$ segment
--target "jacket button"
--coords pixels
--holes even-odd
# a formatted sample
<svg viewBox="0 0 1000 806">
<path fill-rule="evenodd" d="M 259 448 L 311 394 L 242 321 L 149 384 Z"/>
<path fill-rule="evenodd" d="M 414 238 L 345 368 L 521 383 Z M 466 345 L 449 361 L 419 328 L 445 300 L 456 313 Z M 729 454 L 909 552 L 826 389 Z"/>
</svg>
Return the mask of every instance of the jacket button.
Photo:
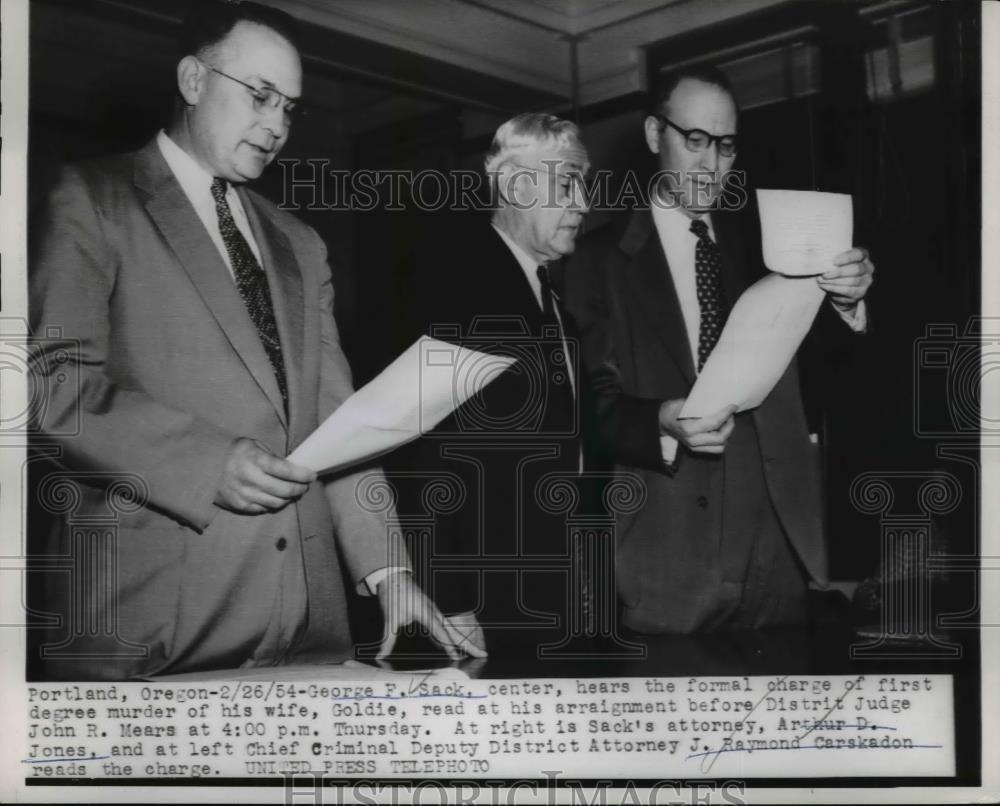
<svg viewBox="0 0 1000 806">
<path fill-rule="evenodd" d="M 700 508 L 704 509 L 708 507 L 708 500 L 706 496 L 699 496 L 697 499 L 697 503 Z"/>
<path fill-rule="evenodd" d="M 287 541 L 285 537 L 281 537 L 277 539 L 275 544 L 277 551 L 284 551 L 287 545 Z"/>
</svg>

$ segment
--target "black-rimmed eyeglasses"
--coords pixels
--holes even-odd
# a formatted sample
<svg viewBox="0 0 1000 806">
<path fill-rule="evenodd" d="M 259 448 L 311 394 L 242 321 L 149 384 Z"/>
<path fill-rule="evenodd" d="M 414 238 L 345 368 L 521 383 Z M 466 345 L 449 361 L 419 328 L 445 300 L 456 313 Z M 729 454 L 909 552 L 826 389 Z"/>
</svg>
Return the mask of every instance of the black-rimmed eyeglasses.
<svg viewBox="0 0 1000 806">
<path fill-rule="evenodd" d="M 732 157 L 736 155 L 738 148 L 737 134 L 713 135 L 703 130 L 697 128 L 688 130 L 682 128 L 664 116 L 657 114 L 652 115 L 663 124 L 668 125 L 674 129 L 685 138 L 685 145 L 690 152 L 702 152 L 711 146 L 714 141 L 717 145 L 719 155 L 725 157 Z"/>
<path fill-rule="evenodd" d="M 282 107 L 284 114 L 289 121 L 295 121 L 304 116 L 306 111 L 299 99 L 290 97 L 271 87 L 257 87 L 241 80 L 205 62 L 200 63 L 217 74 L 226 78 L 244 87 L 251 96 L 255 112 L 259 114 Z"/>
</svg>

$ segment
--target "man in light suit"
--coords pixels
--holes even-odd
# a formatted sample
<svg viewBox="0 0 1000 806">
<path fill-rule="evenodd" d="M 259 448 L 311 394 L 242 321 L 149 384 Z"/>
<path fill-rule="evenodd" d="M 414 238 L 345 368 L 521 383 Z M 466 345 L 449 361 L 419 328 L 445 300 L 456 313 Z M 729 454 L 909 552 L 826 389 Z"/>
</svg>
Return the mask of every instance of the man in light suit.
<svg viewBox="0 0 1000 806">
<path fill-rule="evenodd" d="M 581 182 L 589 163 L 575 124 L 545 113 L 525 113 L 499 126 L 485 160 L 486 173 L 496 196 L 489 217 L 471 212 L 456 213 L 449 219 L 448 248 L 442 252 L 439 240 L 420 261 L 428 270 L 422 316 L 430 333 L 440 338 L 457 337 L 459 342 L 481 351 L 512 356 L 518 361 L 421 442 L 420 469 L 448 472 L 461 479 L 469 496 L 457 513 L 438 516 L 432 558 L 451 558 L 448 570 L 436 575 L 432 595 L 450 621 L 482 649 L 533 651 L 539 644 L 556 643 L 565 634 L 569 591 L 565 517 L 545 510 L 546 480 L 575 479 L 580 463 L 576 344 L 552 287 L 551 269 L 572 249 L 587 207 Z"/>
<path fill-rule="evenodd" d="M 718 338 L 730 306 L 759 273 L 741 240 L 737 213 L 718 208 L 725 174 L 734 164 L 737 146 L 737 107 L 725 75 L 714 69 L 693 69 L 665 75 L 652 95 L 651 113 L 644 121 L 645 141 L 659 163 L 658 184 L 650 208 L 633 212 L 624 229 L 608 226 L 583 238 L 566 274 L 566 304 L 581 331 L 584 362 L 592 378 L 603 445 L 616 466 L 640 473 L 649 491 L 646 506 L 617 524 L 616 573 L 623 625 L 641 633 L 682 633 L 803 623 L 808 578 L 824 583 L 827 565 L 822 530 L 817 448 L 809 440 L 794 361 L 760 408 L 735 415 L 733 406 L 701 419 L 679 419 L 679 413 L 701 367 Z M 874 270 L 865 250 L 856 248 L 839 255 L 818 281 L 833 308 L 853 331 L 866 328 L 865 297 Z"/>
<path fill-rule="evenodd" d="M 41 651 L 48 678 L 116 679 L 205 669 L 342 659 L 352 655 L 343 575 L 364 594 L 376 591 L 386 614 L 385 654 L 400 625 L 420 620 L 455 658 L 458 639 L 411 580 L 407 552 L 357 500 L 358 474 L 323 480 L 283 458 L 352 393 L 350 370 L 339 345 L 326 249 L 315 232 L 244 186 L 259 176 L 286 142 L 302 86 L 293 19 L 255 3 L 199 2 L 184 24 L 177 72 L 178 98 L 171 125 L 140 151 L 68 168 L 52 195 L 33 258 L 30 299 L 33 333 L 48 335 L 38 343 L 36 383 L 45 400 L 36 445 L 56 448 L 58 470 L 39 487 L 42 506 L 58 507 L 57 479 L 66 478 L 78 492 L 72 511 L 62 513 L 47 543 L 53 555 L 74 554 L 78 571 L 91 562 L 113 564 L 95 590 L 80 574 L 48 574 L 45 603 L 62 621 Z M 116 506 L 117 545 L 108 557 L 71 526 L 108 515 L 110 501 L 125 488 L 134 503 Z"/>
</svg>

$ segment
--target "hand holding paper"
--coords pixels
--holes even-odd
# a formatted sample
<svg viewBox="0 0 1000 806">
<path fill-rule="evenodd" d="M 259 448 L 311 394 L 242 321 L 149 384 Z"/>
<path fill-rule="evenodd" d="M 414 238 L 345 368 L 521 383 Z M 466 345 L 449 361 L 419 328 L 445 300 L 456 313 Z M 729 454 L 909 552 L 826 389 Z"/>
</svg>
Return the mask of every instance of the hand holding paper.
<svg viewBox="0 0 1000 806">
<path fill-rule="evenodd" d="M 430 338 L 421 338 L 416 342 L 375 378 L 351 396 L 290 454 L 288 461 L 322 474 L 344 468 L 378 456 L 409 442 L 432 429 L 453 411 L 490 383 L 515 362 L 514 358 L 486 354 Z"/>
<path fill-rule="evenodd" d="M 734 427 L 733 416 L 736 406 L 728 406 L 718 412 L 702 417 L 680 417 L 686 401 L 682 399 L 668 400 L 661 404 L 659 418 L 661 431 L 676 440 L 694 453 L 715 454 L 723 454 L 726 443 Z"/>
<path fill-rule="evenodd" d="M 834 260 L 851 260 L 847 250 L 856 251 L 865 263 L 868 255 L 861 250 L 851 250 L 852 212 L 850 195 L 790 191 L 758 190 L 765 266 L 774 271 L 746 290 L 733 307 L 721 335 L 681 410 L 680 418 L 707 417 L 731 405 L 739 412 L 760 406 L 786 370 L 812 324 L 830 284 L 835 283 L 837 293 L 849 293 L 839 286 L 860 287 L 855 279 L 865 272 L 854 269 L 835 270 Z M 809 278 L 833 270 L 837 277 L 817 281 Z"/>
<path fill-rule="evenodd" d="M 853 310 L 865 296 L 873 281 L 874 268 L 865 249 L 857 246 L 834 257 L 834 267 L 817 278 L 818 285 L 827 293 L 834 305 L 844 311 Z"/>
</svg>

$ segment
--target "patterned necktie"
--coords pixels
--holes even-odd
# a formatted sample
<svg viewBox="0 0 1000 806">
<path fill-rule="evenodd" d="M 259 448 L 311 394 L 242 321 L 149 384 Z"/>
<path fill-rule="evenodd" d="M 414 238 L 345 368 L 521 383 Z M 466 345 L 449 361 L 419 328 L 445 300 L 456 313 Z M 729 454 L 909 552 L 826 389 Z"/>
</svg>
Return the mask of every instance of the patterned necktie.
<svg viewBox="0 0 1000 806">
<path fill-rule="evenodd" d="M 702 219 L 696 219 L 691 222 L 690 231 L 698 237 L 695 251 L 696 289 L 700 312 L 700 319 L 698 353 L 698 370 L 701 370 L 719 339 L 728 313 L 728 306 L 721 279 L 721 257 L 718 247 L 708 234 L 708 226 Z"/>
<path fill-rule="evenodd" d="M 211 191 L 215 201 L 220 230 L 232 267 L 238 289 L 274 371 L 286 412 L 288 408 L 288 402 L 285 370 L 267 277 L 242 234 L 236 226 L 226 197 L 227 183 L 222 178 L 214 178 L 212 184 Z"/>
</svg>

